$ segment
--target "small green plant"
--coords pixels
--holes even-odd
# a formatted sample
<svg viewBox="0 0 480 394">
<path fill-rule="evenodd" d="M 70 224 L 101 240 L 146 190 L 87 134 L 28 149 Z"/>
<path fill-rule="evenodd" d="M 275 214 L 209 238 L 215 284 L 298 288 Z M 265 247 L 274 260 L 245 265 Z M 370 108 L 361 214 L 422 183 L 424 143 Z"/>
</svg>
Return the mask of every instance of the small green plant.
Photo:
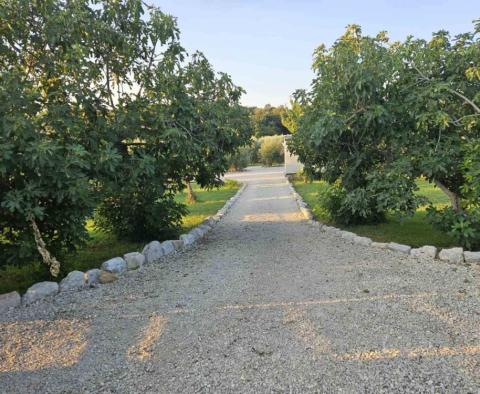
<svg viewBox="0 0 480 394">
<path fill-rule="evenodd" d="M 431 224 L 440 230 L 445 232 L 452 236 L 458 243 L 467 249 L 475 249 L 480 248 L 480 209 L 473 209 L 467 213 L 465 212 L 457 212 L 450 207 L 446 207 L 442 209 L 438 209 L 430 205 L 427 210 L 427 218 Z"/>
<path fill-rule="evenodd" d="M 182 216 L 187 213 L 185 205 L 175 202 L 172 194 L 167 195 L 162 198 L 155 198 L 155 194 L 148 195 L 148 193 L 143 194 L 140 189 L 137 195 L 135 193 L 136 198 L 132 199 L 129 193 L 121 194 L 106 200 L 99 206 L 96 217 L 96 222 L 98 226 L 108 232 L 112 232 L 119 239 L 123 239 L 133 241 L 140 241 L 152 239 L 165 239 L 172 238 L 178 235 L 181 227 Z"/>
<path fill-rule="evenodd" d="M 239 183 L 236 181 L 232 179 L 226 179 L 224 182 L 223 188 L 229 190 L 238 189 L 239 187 Z"/>
</svg>

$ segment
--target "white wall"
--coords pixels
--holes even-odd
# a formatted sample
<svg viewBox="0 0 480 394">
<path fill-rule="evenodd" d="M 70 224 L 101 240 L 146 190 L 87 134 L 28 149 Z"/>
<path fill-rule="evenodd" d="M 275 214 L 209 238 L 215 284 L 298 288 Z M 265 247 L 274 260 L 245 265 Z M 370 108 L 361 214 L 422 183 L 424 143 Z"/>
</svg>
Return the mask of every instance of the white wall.
<svg viewBox="0 0 480 394">
<path fill-rule="evenodd" d="M 289 135 L 285 135 L 284 138 L 284 157 L 285 155 L 284 171 L 286 175 L 293 174 L 294 174 L 303 169 L 303 165 L 299 162 L 297 156 L 290 153 L 287 146 L 287 141 L 292 137 Z"/>
</svg>

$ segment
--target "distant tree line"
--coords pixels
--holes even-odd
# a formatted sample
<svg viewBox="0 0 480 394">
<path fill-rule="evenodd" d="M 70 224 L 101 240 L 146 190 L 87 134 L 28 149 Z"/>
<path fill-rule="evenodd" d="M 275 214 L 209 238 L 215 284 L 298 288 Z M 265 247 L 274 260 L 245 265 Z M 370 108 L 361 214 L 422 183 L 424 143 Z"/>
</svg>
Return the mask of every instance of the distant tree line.
<svg viewBox="0 0 480 394">
<path fill-rule="evenodd" d="M 263 107 L 256 107 L 250 108 L 253 131 L 255 137 L 259 138 L 265 136 L 280 135 L 289 134 L 290 132 L 288 128 L 283 124 L 282 117 L 286 112 L 286 106 L 281 106 L 275 107 L 268 104 Z"/>
<path fill-rule="evenodd" d="M 284 154 L 283 135 L 291 133 L 290 127 L 295 125 L 289 117 L 290 113 L 285 106 L 281 106 L 275 107 L 268 104 L 263 107 L 250 107 L 246 108 L 249 114 L 251 132 L 253 137 L 249 142 L 235 153 L 229 156 L 230 170 L 235 171 L 240 171 L 250 165 L 259 164 L 266 166 L 278 165 L 284 163 Z"/>
</svg>

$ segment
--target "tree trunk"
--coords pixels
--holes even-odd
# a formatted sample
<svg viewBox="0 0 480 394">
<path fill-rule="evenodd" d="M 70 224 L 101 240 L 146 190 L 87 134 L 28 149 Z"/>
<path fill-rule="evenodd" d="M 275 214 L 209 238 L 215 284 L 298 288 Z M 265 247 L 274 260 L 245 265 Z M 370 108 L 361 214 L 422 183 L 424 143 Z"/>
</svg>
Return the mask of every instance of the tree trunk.
<svg viewBox="0 0 480 394">
<path fill-rule="evenodd" d="M 452 207 L 452 209 L 456 212 L 462 212 L 461 204 L 460 201 L 460 197 L 454 192 L 453 192 L 447 188 L 444 184 L 437 180 L 434 180 L 435 185 L 441 189 L 448 197 L 450 200 Z"/>
<path fill-rule="evenodd" d="M 196 203 L 198 201 L 194 192 L 190 181 L 186 181 L 187 191 L 187 202 L 190 204 Z"/>
<path fill-rule="evenodd" d="M 30 222 L 33 230 L 34 238 L 36 243 L 37 249 L 46 265 L 49 266 L 50 272 L 53 277 L 57 277 L 60 271 L 60 264 L 56 258 L 52 255 L 50 253 L 46 248 L 46 246 L 39 229 L 34 219 L 31 219 Z"/>
</svg>

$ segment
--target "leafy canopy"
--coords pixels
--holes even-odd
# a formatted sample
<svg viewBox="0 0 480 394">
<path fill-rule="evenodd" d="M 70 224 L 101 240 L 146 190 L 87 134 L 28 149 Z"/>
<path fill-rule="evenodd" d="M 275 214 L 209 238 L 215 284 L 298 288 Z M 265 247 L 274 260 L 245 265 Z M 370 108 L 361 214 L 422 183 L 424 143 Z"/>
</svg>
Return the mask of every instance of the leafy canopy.
<svg viewBox="0 0 480 394">
<path fill-rule="evenodd" d="M 295 97 L 304 112 L 296 123 L 298 128 L 292 139 L 291 146 L 305 164 L 307 172 L 335 184 L 338 189 L 331 197 L 331 209 L 337 220 L 350 223 L 382 220 L 387 211 L 410 215 L 422 201 L 415 194 L 415 178 L 422 176 L 434 183 L 449 197 L 452 206 L 443 211 L 430 208 L 431 220 L 453 234 L 467 247 L 480 244 L 478 184 L 478 143 L 480 136 L 480 38 L 480 25 L 477 21 L 473 31 L 451 38 L 445 30 L 435 33 L 429 41 L 409 38 L 404 42 L 390 42 L 384 31 L 373 37 L 363 36 L 360 27 L 352 24 L 330 49 L 321 46 L 315 51 L 313 67 L 316 75 L 309 92 L 297 92 Z"/>
<path fill-rule="evenodd" d="M 238 104 L 243 90 L 235 85 L 227 74 L 215 72 L 201 52 L 189 57 L 180 44 L 180 34 L 175 18 L 138 0 L 119 1 L 87 0 L 37 0 L 2 1 L 0 9 L 0 149 L 0 251 L 6 262 L 19 263 L 38 258 L 35 250 L 38 246 L 33 237 L 32 221 L 36 223 L 48 249 L 60 254 L 79 245 L 86 237 L 85 222 L 96 210 L 99 224 L 123 237 L 146 240 L 174 235 L 186 209 L 172 199 L 182 187 L 185 179 L 198 181 L 202 186 L 215 186 L 227 168 L 226 154 L 233 153 L 250 139 L 248 112 Z"/>
</svg>

